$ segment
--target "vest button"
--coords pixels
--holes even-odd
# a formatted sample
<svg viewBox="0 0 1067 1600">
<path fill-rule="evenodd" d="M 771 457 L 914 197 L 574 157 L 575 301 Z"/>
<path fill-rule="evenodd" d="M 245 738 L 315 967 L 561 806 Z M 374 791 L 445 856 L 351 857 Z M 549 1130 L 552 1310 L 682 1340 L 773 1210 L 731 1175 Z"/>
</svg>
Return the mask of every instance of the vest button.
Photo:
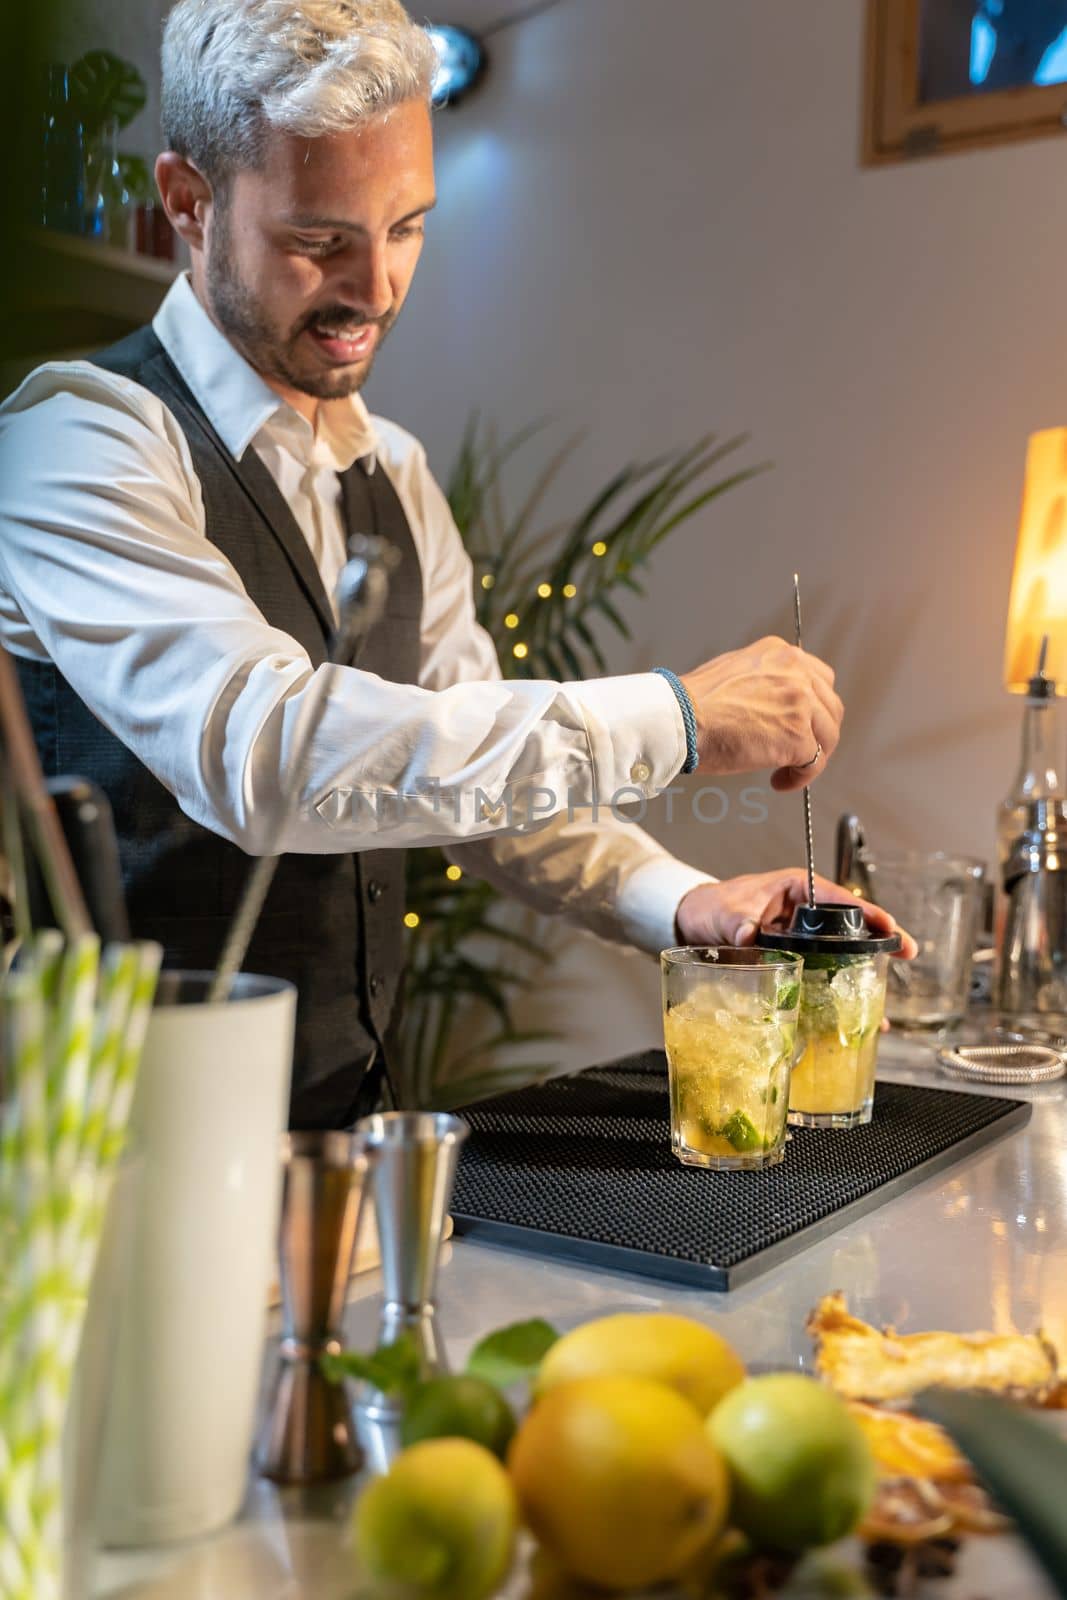
<svg viewBox="0 0 1067 1600">
<path fill-rule="evenodd" d="M 368 884 L 367 889 L 368 897 L 371 903 L 377 903 L 381 898 L 384 892 L 384 886 L 379 880 L 371 879 Z"/>
<path fill-rule="evenodd" d="M 377 973 L 372 973 L 369 980 L 369 989 L 372 997 L 376 997 L 381 991 L 384 985 L 384 980 L 381 974 Z"/>
</svg>

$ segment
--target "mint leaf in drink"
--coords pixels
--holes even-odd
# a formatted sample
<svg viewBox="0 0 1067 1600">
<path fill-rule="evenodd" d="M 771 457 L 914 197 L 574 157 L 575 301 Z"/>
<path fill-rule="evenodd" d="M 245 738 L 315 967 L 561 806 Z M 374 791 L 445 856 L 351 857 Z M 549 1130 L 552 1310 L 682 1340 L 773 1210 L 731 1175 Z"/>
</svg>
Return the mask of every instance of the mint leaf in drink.
<svg viewBox="0 0 1067 1600">
<path fill-rule="evenodd" d="M 800 994 L 800 982 L 794 978 L 780 983 L 776 993 L 776 1009 L 790 1011 L 797 1007 Z"/>
<path fill-rule="evenodd" d="M 467 1375 L 480 1378 L 500 1388 L 506 1388 L 517 1382 L 532 1379 L 549 1348 L 557 1341 L 559 1334 L 543 1319 L 532 1319 L 497 1330 L 480 1340 L 469 1356 L 466 1369 Z"/>
<path fill-rule="evenodd" d="M 346 1378 L 367 1383 L 385 1394 L 394 1393 L 407 1394 L 417 1383 L 419 1375 L 419 1356 L 414 1340 L 403 1334 L 395 1343 L 379 1347 L 374 1353 L 368 1356 L 355 1351 L 345 1351 L 335 1354 L 328 1353 L 320 1357 L 320 1369 L 330 1382 L 340 1383 Z"/>
<path fill-rule="evenodd" d="M 721 1128 L 720 1135 L 739 1153 L 748 1153 L 757 1151 L 763 1148 L 762 1141 L 750 1119 L 742 1110 L 736 1110 Z"/>
</svg>

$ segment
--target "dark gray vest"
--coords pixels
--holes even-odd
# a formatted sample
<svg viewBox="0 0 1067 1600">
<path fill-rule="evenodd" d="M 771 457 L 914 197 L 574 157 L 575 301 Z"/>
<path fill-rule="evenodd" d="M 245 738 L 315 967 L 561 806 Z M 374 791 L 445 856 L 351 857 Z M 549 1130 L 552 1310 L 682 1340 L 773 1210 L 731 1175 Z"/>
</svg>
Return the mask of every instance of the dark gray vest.
<svg viewBox="0 0 1067 1600">
<path fill-rule="evenodd" d="M 290 979 L 299 993 L 291 1118 L 293 1127 L 343 1126 L 372 1105 L 396 1050 L 403 962 L 404 852 L 378 850 L 358 854 L 286 855 L 281 861 L 246 960 L 245 970 Z M 19 661 L 20 675 L 46 774 L 80 774 L 102 785 L 114 809 L 133 932 L 162 942 L 167 966 L 212 970 L 251 863 L 240 849 L 188 819 L 170 793 L 122 743 L 104 728 L 53 665 Z M 334 620 L 310 549 L 273 479 L 251 447 L 239 464 L 227 450 L 150 327 L 92 358 L 97 365 L 135 380 L 164 401 L 185 433 L 203 492 L 208 537 L 230 560 L 267 622 L 296 638 L 316 666 L 325 661 Z M 341 477 L 347 530 L 379 533 L 400 549 L 401 561 L 391 576 L 387 612 L 359 647 L 355 665 L 395 682 L 417 682 L 422 584 L 419 562 L 405 514 L 384 469 L 368 473 L 359 462 Z"/>
</svg>

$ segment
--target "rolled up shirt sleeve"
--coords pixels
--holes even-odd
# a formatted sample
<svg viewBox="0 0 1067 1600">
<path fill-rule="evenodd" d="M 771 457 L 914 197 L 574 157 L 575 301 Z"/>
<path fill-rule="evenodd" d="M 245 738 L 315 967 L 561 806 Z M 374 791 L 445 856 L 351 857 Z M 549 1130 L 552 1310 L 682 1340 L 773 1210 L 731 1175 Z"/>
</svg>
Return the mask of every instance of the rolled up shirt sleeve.
<svg viewBox="0 0 1067 1600">
<path fill-rule="evenodd" d="M 77 362 L 40 368 L 0 410 L 0 636 L 15 654 L 52 660 L 95 715 L 151 769 L 191 818 L 250 851 L 340 852 L 373 847 L 443 844 L 482 837 L 638 786 L 649 796 L 670 783 L 685 759 L 685 729 L 670 685 L 652 673 L 574 683 L 501 680 L 489 638 L 474 633 L 454 681 L 446 682 L 451 634 L 474 630 L 469 576 L 453 547 L 440 558 L 456 567 L 449 582 L 429 571 L 420 684 L 396 684 L 355 668 L 313 664 L 297 640 L 268 623 L 204 528 L 201 493 L 183 433 L 162 403 L 137 385 Z M 314 723 L 299 771 L 294 766 L 309 722 Z"/>
<path fill-rule="evenodd" d="M 610 813 L 599 816 L 557 814 L 532 828 L 446 847 L 446 855 L 453 864 L 493 883 L 495 887 L 539 913 L 556 914 L 606 940 L 625 943 L 654 955 L 678 943 L 675 918 L 679 903 L 692 888 L 719 880 L 671 855 L 640 826 Z"/>
</svg>

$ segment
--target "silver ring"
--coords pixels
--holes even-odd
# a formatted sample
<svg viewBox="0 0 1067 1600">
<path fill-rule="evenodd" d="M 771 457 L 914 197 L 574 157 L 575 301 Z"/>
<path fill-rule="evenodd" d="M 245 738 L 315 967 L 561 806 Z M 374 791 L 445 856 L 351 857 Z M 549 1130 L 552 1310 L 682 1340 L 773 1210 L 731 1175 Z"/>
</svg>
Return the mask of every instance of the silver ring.
<svg viewBox="0 0 1067 1600">
<path fill-rule="evenodd" d="M 823 754 L 823 750 L 821 742 L 817 741 L 816 751 L 813 757 L 807 762 L 796 766 L 793 770 L 806 770 L 816 764 Z"/>
</svg>

